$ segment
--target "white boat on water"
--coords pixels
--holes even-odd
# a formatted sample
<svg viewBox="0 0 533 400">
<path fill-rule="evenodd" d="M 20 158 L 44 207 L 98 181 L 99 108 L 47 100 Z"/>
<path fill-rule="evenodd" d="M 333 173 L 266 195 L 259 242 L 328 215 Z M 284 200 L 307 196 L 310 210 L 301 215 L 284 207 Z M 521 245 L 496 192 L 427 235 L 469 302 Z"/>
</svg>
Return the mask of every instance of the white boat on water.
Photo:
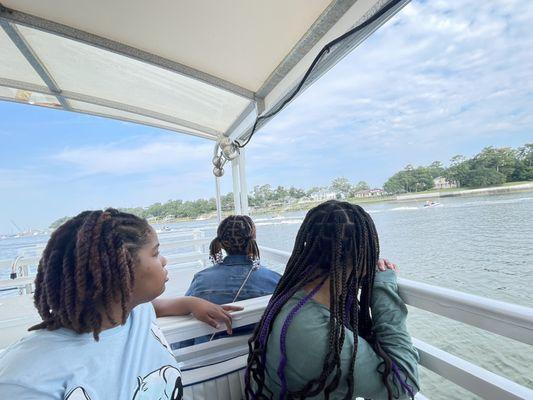
<svg viewBox="0 0 533 400">
<path fill-rule="evenodd" d="M 424 208 L 430 208 L 441 207 L 443 206 L 442 203 L 438 202 L 430 201 L 426 201 L 425 205 L 424 203 Z"/>
<path fill-rule="evenodd" d="M 156 127 L 180 134 L 196 136 L 213 142 L 214 154 L 206 154 L 206 163 L 213 159 L 218 210 L 220 218 L 220 181 L 225 166 L 231 164 L 235 212 L 248 214 L 245 143 L 288 103 L 370 35 L 404 6 L 408 0 L 339 0 L 250 2 L 243 0 L 233 1 L 163 2 L 148 5 L 138 0 L 103 1 L 59 0 L 48 2 L 25 0 L 2 0 L 0 11 L 0 99 L 112 118 Z M 400 280 L 401 295 L 407 304 L 533 346 L 533 309 L 407 280 Z M 241 399 L 243 386 L 242 377 L 248 350 L 245 336 L 210 342 L 175 351 L 175 356 L 182 366 L 186 398 L 221 399 Z M 485 399 L 533 399 L 533 390 L 414 338 L 424 367 Z M 21 294 L 0 301 L 0 337 L 3 347 L 18 338 L 36 318 L 30 297 L 32 277 L 23 274 L 14 279 L 1 281 L 0 287 L 19 287 Z M 214 333 L 214 329 L 188 317 L 161 318 L 160 325 L 170 343 Z M 205 261 L 205 238 L 179 238 L 179 243 L 194 246 L 194 251 L 169 258 L 170 272 L 175 264 L 192 271 Z M 245 307 L 234 319 L 236 327 L 258 322 L 268 300 L 267 296 L 241 302 Z M 289 254 L 276 249 L 262 248 L 264 258 L 284 264 Z M 17 260 L 17 268 L 31 265 L 29 259 Z M 3 260 L 0 264 L 10 266 L 13 260 Z"/>
</svg>

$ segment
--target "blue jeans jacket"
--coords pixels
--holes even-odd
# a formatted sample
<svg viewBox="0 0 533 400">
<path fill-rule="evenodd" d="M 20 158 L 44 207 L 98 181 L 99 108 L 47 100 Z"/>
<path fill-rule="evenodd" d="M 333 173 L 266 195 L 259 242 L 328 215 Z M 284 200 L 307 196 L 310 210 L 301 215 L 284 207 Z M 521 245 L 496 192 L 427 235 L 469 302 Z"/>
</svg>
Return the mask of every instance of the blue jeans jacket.
<svg viewBox="0 0 533 400">
<path fill-rule="evenodd" d="M 273 293 L 281 275 L 263 266 L 261 266 L 252 272 L 248 280 L 242 289 L 237 299 L 235 297 L 239 290 L 250 270 L 253 266 L 253 262 L 244 255 L 229 255 L 224 258 L 223 262 L 203 270 L 195 274 L 190 286 L 185 295 L 198 297 L 209 301 L 216 304 L 225 304 L 236 301 L 268 295 Z M 254 326 L 246 326 L 234 330 L 234 334 L 247 334 L 253 331 Z M 205 342 L 209 340 L 209 336 L 199 338 L 195 338 L 194 344 Z M 184 347 L 193 343 L 188 341 L 187 343 L 183 342 L 180 347 Z M 225 333 L 218 333 L 215 338 L 226 336 Z"/>
</svg>

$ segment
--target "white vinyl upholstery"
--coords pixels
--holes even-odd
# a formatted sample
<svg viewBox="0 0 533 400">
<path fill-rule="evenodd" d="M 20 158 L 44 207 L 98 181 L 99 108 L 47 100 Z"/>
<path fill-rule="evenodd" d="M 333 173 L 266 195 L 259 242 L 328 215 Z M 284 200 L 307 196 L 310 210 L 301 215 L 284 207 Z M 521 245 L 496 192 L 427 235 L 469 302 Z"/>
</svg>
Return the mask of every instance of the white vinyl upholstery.
<svg viewBox="0 0 533 400">
<path fill-rule="evenodd" d="M 237 400 L 244 399 L 244 373 L 246 365 L 247 355 L 237 357 L 215 364 L 190 370 L 182 371 L 182 376 L 184 388 L 183 396 L 184 400 Z"/>
</svg>

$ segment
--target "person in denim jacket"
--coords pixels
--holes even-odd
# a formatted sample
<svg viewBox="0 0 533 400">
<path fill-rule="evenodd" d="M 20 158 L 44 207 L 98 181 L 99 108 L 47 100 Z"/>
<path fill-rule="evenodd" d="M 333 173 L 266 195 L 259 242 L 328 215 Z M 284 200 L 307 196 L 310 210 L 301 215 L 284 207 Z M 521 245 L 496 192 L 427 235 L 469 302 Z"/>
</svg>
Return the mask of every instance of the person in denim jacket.
<svg viewBox="0 0 533 400">
<path fill-rule="evenodd" d="M 217 304 L 225 304 L 247 299 L 269 295 L 273 293 L 281 276 L 277 273 L 259 264 L 260 253 L 256 240 L 256 228 L 251 218 L 244 215 L 232 215 L 224 219 L 220 224 L 217 230 L 217 235 L 210 244 L 210 257 L 215 265 L 196 273 L 185 295 L 198 297 Z M 253 331 L 253 326 L 234 329 L 234 334 L 246 334 Z M 195 339 L 195 345 L 209 340 L 210 336 Z M 215 338 L 225 336 L 225 333 L 218 333 Z M 224 258 L 223 251 L 227 254 Z"/>
</svg>

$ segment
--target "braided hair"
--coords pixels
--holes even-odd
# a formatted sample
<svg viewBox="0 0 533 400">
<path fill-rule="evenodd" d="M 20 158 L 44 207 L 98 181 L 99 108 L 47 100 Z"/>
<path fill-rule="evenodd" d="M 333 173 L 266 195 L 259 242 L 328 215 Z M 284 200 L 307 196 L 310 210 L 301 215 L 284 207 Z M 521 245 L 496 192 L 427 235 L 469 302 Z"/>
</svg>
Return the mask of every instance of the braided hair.
<svg viewBox="0 0 533 400">
<path fill-rule="evenodd" d="M 223 256 L 222 251 L 223 250 L 230 255 L 242 254 L 248 256 L 251 260 L 255 261 L 259 260 L 260 254 L 256 239 L 256 229 L 255 225 L 250 217 L 246 215 L 231 215 L 224 219 L 220 224 L 217 230 L 217 235 L 210 245 L 210 257 L 214 263 L 220 262 Z"/>
<path fill-rule="evenodd" d="M 344 399 L 352 399 L 355 393 L 354 374 L 358 335 L 367 340 L 384 360 L 383 380 L 391 400 L 392 389 L 388 379 L 394 364 L 381 348 L 373 333 L 370 308 L 375 269 L 379 256 L 379 241 L 375 226 L 370 216 L 359 206 L 348 203 L 331 200 L 317 206 L 308 212 L 298 232 L 293 250 L 285 271 L 268 304 L 262 317 L 249 341 L 249 353 L 245 379 L 246 399 L 272 399 L 272 393 L 265 384 L 265 376 L 267 341 L 275 319 L 285 303 L 297 292 L 312 282 L 321 282 L 292 309 L 283 325 L 280 338 L 281 356 L 278 373 L 281 379 L 280 399 L 306 398 L 315 396 L 323 392 L 327 400 L 339 385 L 341 377 L 341 352 L 345 337 L 345 327 L 353 331 L 355 341 L 351 357 L 350 369 L 346 376 L 348 389 Z M 289 391 L 284 372 L 287 361 L 285 342 L 288 327 L 295 315 L 329 278 L 330 289 L 330 312 L 328 354 L 324 359 L 321 374 L 311 380 L 299 390 L 294 392 Z"/>
<path fill-rule="evenodd" d="M 79 333 L 93 333 L 94 338 L 98 340 L 104 318 L 114 324 L 118 323 L 113 316 L 112 306 L 120 303 L 121 309 L 120 323 L 124 324 L 128 316 L 127 306 L 130 299 L 134 282 L 134 270 L 138 249 L 148 242 L 151 229 L 147 221 L 136 216 L 110 208 L 104 211 L 85 211 L 67 221 L 53 232 L 41 257 L 35 282 L 34 303 L 43 321 L 28 330 L 42 329 L 55 330 L 61 327 L 67 328 Z"/>
</svg>

